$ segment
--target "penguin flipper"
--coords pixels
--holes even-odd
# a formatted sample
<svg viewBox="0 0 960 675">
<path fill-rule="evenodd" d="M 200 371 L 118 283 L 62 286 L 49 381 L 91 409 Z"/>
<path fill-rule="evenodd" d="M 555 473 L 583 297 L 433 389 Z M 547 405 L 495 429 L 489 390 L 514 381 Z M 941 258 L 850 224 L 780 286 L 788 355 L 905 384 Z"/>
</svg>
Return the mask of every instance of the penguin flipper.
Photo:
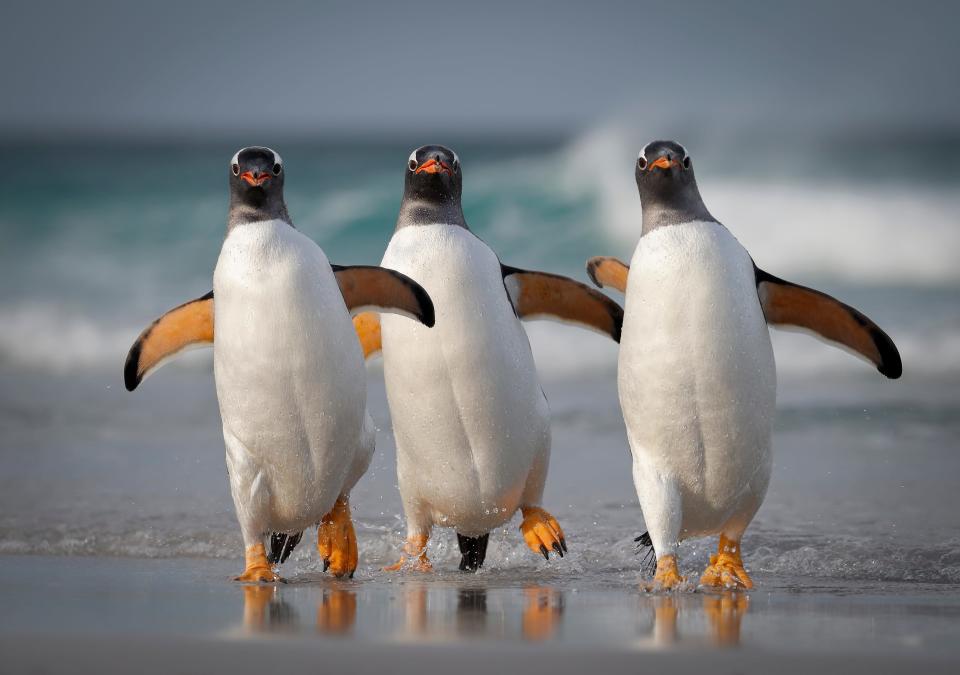
<svg viewBox="0 0 960 675">
<path fill-rule="evenodd" d="M 348 309 L 353 314 L 372 311 L 400 314 L 416 320 L 429 327 L 434 325 L 435 315 L 432 301 L 422 286 L 401 273 L 378 266 L 346 266 L 332 265 L 336 277 Z"/>
<path fill-rule="evenodd" d="M 375 312 L 364 312 L 356 315 L 352 319 L 357 336 L 362 348 L 365 360 L 380 353 L 382 349 L 381 327 L 380 323 L 379 314 Z"/>
<path fill-rule="evenodd" d="M 857 310 L 824 293 L 780 279 L 754 266 L 758 294 L 766 322 L 776 326 L 793 327 L 808 330 L 829 341 L 851 349 L 874 364 L 880 373 L 891 379 L 898 379 L 902 373 L 901 357 L 892 339 L 870 319 Z"/>
<path fill-rule="evenodd" d="M 519 318 L 524 319 L 551 318 L 566 322 L 571 322 L 607 335 L 618 343 L 620 339 L 623 319 L 623 310 L 619 305 L 602 293 L 570 278 L 542 272 L 523 270 L 501 264 L 505 288 Z"/>
<path fill-rule="evenodd" d="M 597 287 L 609 287 L 625 294 L 626 290 L 629 271 L 629 265 L 613 257 L 598 256 L 588 259 L 586 265 L 587 273 Z"/>
<path fill-rule="evenodd" d="M 124 368 L 124 382 L 128 391 L 132 391 L 151 373 L 178 354 L 192 348 L 213 345 L 214 335 L 213 290 L 201 297 L 183 304 L 169 311 L 150 324 L 138 337 L 128 352 Z"/>
</svg>

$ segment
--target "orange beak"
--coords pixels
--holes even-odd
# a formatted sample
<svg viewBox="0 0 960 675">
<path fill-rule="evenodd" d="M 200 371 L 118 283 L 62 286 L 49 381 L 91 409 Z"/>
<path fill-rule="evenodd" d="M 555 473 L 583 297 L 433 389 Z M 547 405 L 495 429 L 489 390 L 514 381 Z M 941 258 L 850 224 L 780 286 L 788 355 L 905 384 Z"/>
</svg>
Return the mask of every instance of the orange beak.
<svg viewBox="0 0 960 675">
<path fill-rule="evenodd" d="M 268 173 L 259 173 L 256 175 L 249 171 L 241 173 L 240 177 L 252 186 L 260 186 L 271 178 Z"/>
<path fill-rule="evenodd" d="M 452 175 L 452 170 L 450 166 L 443 162 L 433 159 L 429 159 L 416 168 L 415 174 L 424 173 L 434 174 L 443 172 Z"/>
<path fill-rule="evenodd" d="M 648 171 L 653 170 L 656 166 L 656 168 L 667 169 L 678 163 L 665 157 L 659 157 L 654 161 L 650 163 L 648 167 Z"/>
</svg>

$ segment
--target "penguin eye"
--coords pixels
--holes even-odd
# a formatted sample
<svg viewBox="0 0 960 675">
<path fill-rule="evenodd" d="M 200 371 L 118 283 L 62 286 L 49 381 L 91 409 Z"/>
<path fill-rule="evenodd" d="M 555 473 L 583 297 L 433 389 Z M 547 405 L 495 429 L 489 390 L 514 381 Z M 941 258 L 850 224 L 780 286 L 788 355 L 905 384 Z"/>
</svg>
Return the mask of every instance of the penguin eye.
<svg viewBox="0 0 960 675">
<path fill-rule="evenodd" d="M 273 173 L 276 177 L 277 176 L 281 173 L 282 168 L 281 164 L 277 163 L 275 163 L 273 167 Z"/>
<path fill-rule="evenodd" d="M 415 171 L 417 167 L 417 163 L 415 159 L 411 158 L 408 162 L 408 167 L 410 171 Z"/>
<path fill-rule="evenodd" d="M 638 166 L 640 170 L 645 170 L 647 166 L 647 161 L 645 157 L 642 156 L 638 158 Z"/>
<path fill-rule="evenodd" d="M 682 165 L 684 169 L 689 169 L 691 165 L 691 161 L 689 155 L 685 156 L 682 161 Z"/>
<path fill-rule="evenodd" d="M 240 172 L 240 169 L 239 164 L 235 163 L 232 166 L 232 172 L 234 176 L 238 176 Z"/>
</svg>

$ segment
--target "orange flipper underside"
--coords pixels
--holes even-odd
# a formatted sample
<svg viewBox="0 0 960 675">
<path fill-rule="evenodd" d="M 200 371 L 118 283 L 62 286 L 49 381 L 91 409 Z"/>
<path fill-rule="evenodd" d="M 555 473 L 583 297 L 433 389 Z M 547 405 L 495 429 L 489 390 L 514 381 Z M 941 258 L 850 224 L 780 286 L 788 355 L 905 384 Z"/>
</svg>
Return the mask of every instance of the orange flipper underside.
<svg viewBox="0 0 960 675">
<path fill-rule="evenodd" d="M 140 383 L 147 373 L 165 359 L 194 344 L 212 344 L 214 337 L 213 297 L 212 292 L 202 297 L 179 306 L 162 315 L 142 332 L 129 351 L 124 370 L 125 387 L 132 392 Z"/>
<path fill-rule="evenodd" d="M 615 258 L 599 256 L 590 259 L 587 263 L 587 272 L 593 282 L 599 287 L 605 287 L 614 288 L 625 295 L 629 271 L 629 266 Z"/>
<path fill-rule="evenodd" d="M 380 352 L 382 348 L 381 329 L 379 315 L 373 312 L 364 312 L 353 317 L 353 324 L 363 351 L 364 357 L 366 359 Z"/>
<path fill-rule="evenodd" d="M 565 277 L 541 272 L 529 271 L 504 266 L 503 271 L 507 289 L 517 314 L 521 319 L 552 318 L 577 324 L 605 334 L 619 343 L 622 326 L 623 312 L 621 307 L 605 295 L 581 283 Z"/>
</svg>

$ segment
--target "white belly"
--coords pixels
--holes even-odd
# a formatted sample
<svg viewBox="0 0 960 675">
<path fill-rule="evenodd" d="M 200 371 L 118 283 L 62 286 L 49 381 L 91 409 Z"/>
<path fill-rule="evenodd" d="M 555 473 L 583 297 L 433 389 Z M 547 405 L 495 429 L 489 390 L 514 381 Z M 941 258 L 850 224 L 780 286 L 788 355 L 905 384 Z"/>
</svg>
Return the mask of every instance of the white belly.
<svg viewBox="0 0 960 675">
<path fill-rule="evenodd" d="M 549 450 L 549 412 L 537 377 L 527 336 L 506 294 L 497 257 L 485 244 L 463 228 L 444 225 L 402 227 L 392 238 L 381 265 L 411 276 L 429 292 L 436 310 L 436 326 L 428 328 L 400 317 L 382 316 L 382 336 L 386 386 L 398 451 L 398 480 L 408 512 L 412 504 L 426 513 L 433 524 L 455 527 L 465 534 L 486 532 L 508 520 L 518 507 L 528 477 L 536 461 L 546 461 Z"/>
<path fill-rule="evenodd" d="M 214 274 L 215 316 L 214 362 L 217 390 L 227 449 L 227 463 L 238 507 L 258 512 L 264 529 L 293 531 L 318 522 L 342 492 L 349 489 L 364 471 L 373 447 L 373 430 L 366 414 L 366 384 L 360 348 L 333 272 L 323 252 L 313 241 L 281 221 L 270 221 L 237 226 L 227 236 Z"/>
<path fill-rule="evenodd" d="M 634 255 L 629 274 L 619 364 L 619 392 L 634 461 L 634 475 L 644 512 L 664 506 L 643 503 L 659 492 L 652 485 L 667 480 L 676 480 L 682 508 L 682 537 L 715 532 L 742 509 L 756 508 L 765 493 L 771 468 L 770 441 L 776 389 L 775 365 L 768 331 L 757 296 L 752 263 L 746 251 L 726 229 L 716 223 L 691 223 L 657 229 L 642 238 Z"/>
</svg>

